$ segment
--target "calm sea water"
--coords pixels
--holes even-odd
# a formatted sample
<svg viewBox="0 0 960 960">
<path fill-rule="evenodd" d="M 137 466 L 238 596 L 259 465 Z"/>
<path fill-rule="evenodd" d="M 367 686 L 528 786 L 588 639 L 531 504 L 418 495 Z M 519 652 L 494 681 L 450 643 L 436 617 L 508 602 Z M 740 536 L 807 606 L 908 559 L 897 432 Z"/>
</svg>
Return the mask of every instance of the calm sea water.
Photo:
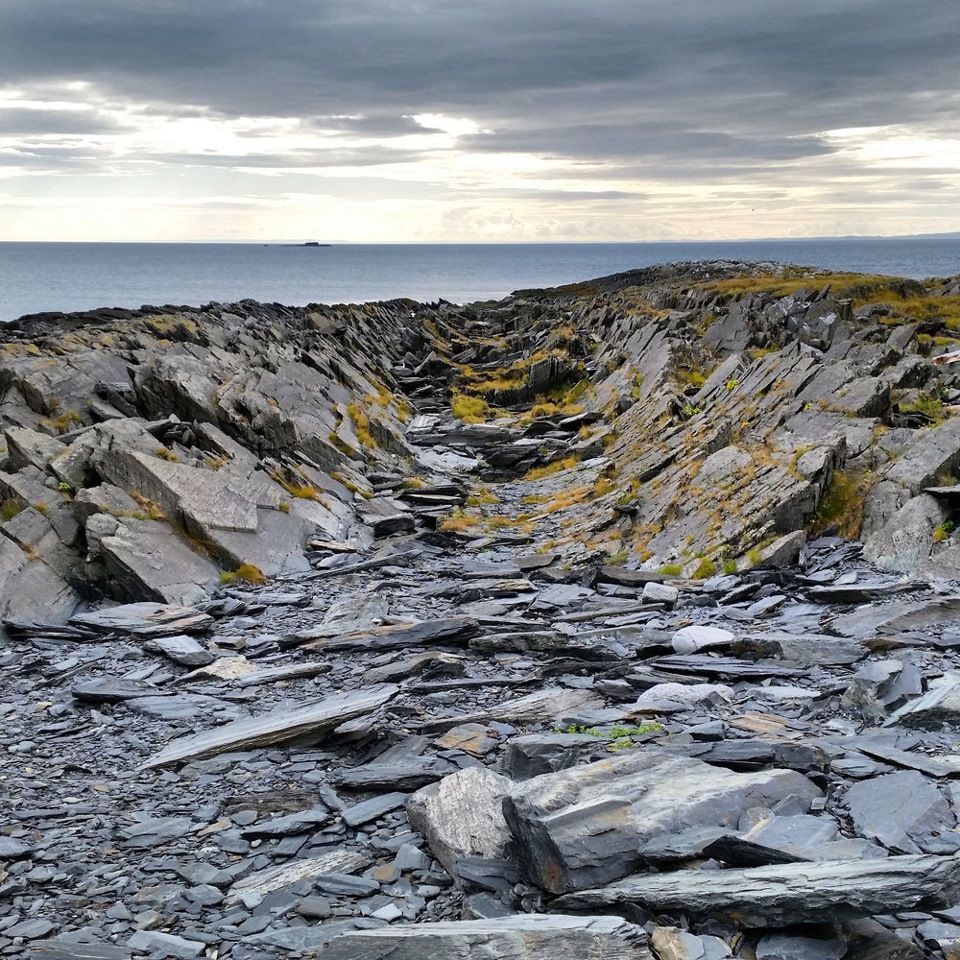
<svg viewBox="0 0 960 960">
<path fill-rule="evenodd" d="M 455 303 L 500 298 L 517 289 L 548 286 L 583 280 L 657 263 L 720 258 L 781 261 L 838 270 L 891 274 L 919 278 L 960 274 L 960 239 L 860 239 L 685 243 L 336 245 L 329 247 L 242 244 L 0 243 L 0 320 L 7 321 L 32 312 L 79 311 L 108 306 L 136 308 L 144 304 L 199 304 L 248 298 L 288 304 L 355 302 L 408 297 L 428 303 L 442 298 Z"/>
</svg>

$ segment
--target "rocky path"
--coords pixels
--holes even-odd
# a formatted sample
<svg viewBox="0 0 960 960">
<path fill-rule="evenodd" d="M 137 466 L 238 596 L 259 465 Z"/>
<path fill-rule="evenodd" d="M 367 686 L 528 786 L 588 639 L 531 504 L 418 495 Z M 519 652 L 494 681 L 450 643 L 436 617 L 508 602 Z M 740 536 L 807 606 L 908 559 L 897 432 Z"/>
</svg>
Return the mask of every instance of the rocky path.
<svg viewBox="0 0 960 960">
<path fill-rule="evenodd" d="M 627 571 L 548 564 L 513 542 L 428 535 L 392 537 L 361 556 L 330 553 L 315 574 L 260 588 L 233 590 L 190 611 L 138 606 L 80 618 L 74 629 L 22 632 L 3 651 L 3 900 L 0 941 L 7 956 L 80 957 L 452 956 L 457 955 L 530 956 L 645 955 L 644 925 L 659 956 L 902 956 L 955 951 L 960 935 L 958 750 L 960 597 L 944 584 L 899 581 L 860 565 L 842 540 L 811 543 L 806 568 L 644 585 Z M 613 910 L 628 923 L 581 919 Z M 375 558 L 375 569 L 347 572 Z"/>
<path fill-rule="evenodd" d="M 833 277 L 731 264 L 686 264 L 465 307 L 395 303 L 296 309 L 247 303 L 25 319 L 0 344 L 0 408 L 7 448 L 0 470 L 0 786 L 0 955 L 54 960 L 143 957 L 556 960 L 590 957 L 672 960 L 868 960 L 960 957 L 960 591 L 956 579 L 960 384 L 949 363 L 960 282 Z"/>
</svg>

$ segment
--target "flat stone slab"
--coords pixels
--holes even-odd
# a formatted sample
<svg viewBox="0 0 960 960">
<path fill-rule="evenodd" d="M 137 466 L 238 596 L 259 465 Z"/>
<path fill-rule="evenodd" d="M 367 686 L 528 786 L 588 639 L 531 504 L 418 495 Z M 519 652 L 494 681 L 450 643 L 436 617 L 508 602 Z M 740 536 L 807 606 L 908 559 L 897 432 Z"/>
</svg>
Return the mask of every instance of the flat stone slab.
<svg viewBox="0 0 960 960">
<path fill-rule="evenodd" d="M 247 896 L 262 897 L 273 891 L 300 881 L 332 873 L 350 874 L 366 866 L 368 860 L 356 851 L 336 850 L 320 857 L 297 860 L 291 862 L 270 867 L 247 876 L 232 885 L 226 895 L 227 904 L 237 903 Z"/>
<path fill-rule="evenodd" d="M 955 902 L 960 894 L 960 858 L 910 855 L 859 861 L 827 861 L 715 871 L 687 871 L 634 877 L 602 888 L 564 895 L 553 903 L 560 910 L 598 910 L 636 904 L 658 913 L 682 912 L 698 918 L 712 917 L 735 921 L 746 927 L 779 927 L 808 922 L 812 916 L 821 921 L 939 908 Z"/>
<path fill-rule="evenodd" d="M 465 617 L 452 618 L 413 624 L 392 625 L 330 637 L 313 638 L 317 635 L 309 630 L 297 635 L 297 639 L 313 641 L 304 645 L 304 649 L 329 652 L 368 651 L 387 651 L 431 643 L 461 645 L 479 632 L 478 621 Z"/>
<path fill-rule="evenodd" d="M 663 754 L 656 749 L 635 748 L 619 757 L 536 777 L 512 788 L 503 801 L 503 812 L 517 846 L 520 863 L 533 883 L 557 894 L 608 882 L 626 876 L 642 864 L 641 847 L 655 837 L 697 827 L 718 826 L 736 827 L 742 812 L 752 807 L 767 807 L 792 796 L 805 808 L 822 792 L 801 774 L 791 770 L 765 770 L 737 773 L 693 759 Z"/>
<path fill-rule="evenodd" d="M 897 853 L 950 853 L 960 848 L 960 835 L 953 833 L 957 818 L 933 781 L 913 770 L 893 773 L 856 783 L 847 791 L 844 801 L 859 835 L 875 840 Z"/>
<path fill-rule="evenodd" d="M 583 960 L 596 957 L 605 960 L 648 960 L 652 957 L 642 929 L 618 917 L 543 915 L 519 915 L 488 920 L 459 921 L 404 925 L 379 929 L 348 932 L 330 941 L 319 955 L 324 960 L 433 960 L 474 957 L 490 960 Z"/>
<path fill-rule="evenodd" d="M 188 760 L 204 759 L 226 752 L 243 750 L 286 743 L 308 734 L 320 735 L 345 722 L 376 710 L 399 691 L 397 685 L 380 685 L 323 699 L 315 704 L 295 710 L 278 710 L 255 717 L 239 720 L 173 741 L 170 745 L 143 764 L 143 768 L 163 767 Z"/>
<path fill-rule="evenodd" d="M 69 619 L 72 625 L 102 633 L 124 632 L 143 637 L 166 637 L 180 634 L 199 633 L 209 630 L 215 622 L 213 618 L 194 607 L 147 602 L 141 602 L 121 605 L 87 613 L 78 614 Z"/>
<path fill-rule="evenodd" d="M 960 720 L 960 673 L 950 672 L 931 682 L 927 693 L 903 706 L 888 719 L 885 725 L 890 726 L 898 724 L 904 726 L 923 729 L 937 729 L 943 724 L 956 725 Z"/>
</svg>

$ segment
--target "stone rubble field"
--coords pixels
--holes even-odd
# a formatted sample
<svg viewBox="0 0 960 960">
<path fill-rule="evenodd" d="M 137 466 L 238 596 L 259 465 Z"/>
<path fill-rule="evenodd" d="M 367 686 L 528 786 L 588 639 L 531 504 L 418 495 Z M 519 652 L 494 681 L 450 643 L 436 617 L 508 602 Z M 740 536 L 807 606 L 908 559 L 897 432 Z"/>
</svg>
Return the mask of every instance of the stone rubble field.
<svg viewBox="0 0 960 960">
<path fill-rule="evenodd" d="M 596 958 L 811 960 L 960 957 L 960 603 L 953 521 L 960 447 L 953 368 L 933 362 L 951 349 L 960 282 L 832 277 L 766 265 L 688 263 L 465 307 L 410 303 L 298 308 L 247 303 L 25 318 L 4 334 L 0 363 L 7 455 L 2 468 L 0 696 L 0 955 L 57 960 L 149 957 L 554 960 Z"/>
</svg>

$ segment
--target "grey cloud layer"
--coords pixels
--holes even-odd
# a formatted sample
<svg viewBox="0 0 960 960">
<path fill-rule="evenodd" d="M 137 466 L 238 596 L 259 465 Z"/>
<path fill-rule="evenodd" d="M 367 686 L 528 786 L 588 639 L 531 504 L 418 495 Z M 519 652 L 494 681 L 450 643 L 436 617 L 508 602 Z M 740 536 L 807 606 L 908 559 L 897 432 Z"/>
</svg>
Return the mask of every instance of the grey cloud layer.
<svg viewBox="0 0 960 960">
<path fill-rule="evenodd" d="M 8 0 L 0 6 L 0 84 L 22 88 L 59 81 L 90 80 L 108 96 L 170 108 L 203 107 L 223 116 L 295 116 L 318 128 L 379 137 L 411 133 L 410 114 L 433 112 L 473 118 L 488 132 L 471 139 L 473 149 L 532 152 L 588 159 L 716 160 L 723 163 L 792 160 L 828 151 L 817 132 L 842 127 L 909 122 L 918 126 L 957 131 L 956 77 L 960 75 L 960 5 L 954 0 L 811 0 L 795 5 L 771 0 L 593 0 L 348 0 L 96 0 Z M 83 120 L 64 116 L 59 132 L 71 133 Z M 41 127 L 54 121 L 36 116 L 30 121 Z M 16 119 L 3 117 L 3 130 Z"/>
</svg>

